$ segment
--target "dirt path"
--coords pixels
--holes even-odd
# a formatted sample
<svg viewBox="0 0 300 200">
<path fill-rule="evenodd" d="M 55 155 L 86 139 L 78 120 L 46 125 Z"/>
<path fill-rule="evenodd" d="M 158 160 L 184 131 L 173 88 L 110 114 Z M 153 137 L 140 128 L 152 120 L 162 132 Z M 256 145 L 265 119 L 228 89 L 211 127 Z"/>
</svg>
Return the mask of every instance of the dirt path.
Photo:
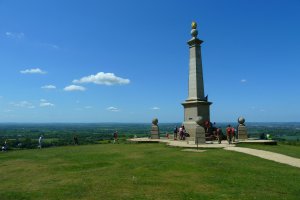
<svg viewBox="0 0 300 200">
<path fill-rule="evenodd" d="M 289 165 L 300 168 L 300 159 L 292 157 L 277 153 L 270 152 L 268 151 L 252 149 L 248 148 L 240 147 L 233 147 L 229 146 L 231 147 L 226 147 L 223 149 L 227 150 L 240 152 L 255 156 L 265 159 L 270 160 L 281 163 Z"/>
</svg>

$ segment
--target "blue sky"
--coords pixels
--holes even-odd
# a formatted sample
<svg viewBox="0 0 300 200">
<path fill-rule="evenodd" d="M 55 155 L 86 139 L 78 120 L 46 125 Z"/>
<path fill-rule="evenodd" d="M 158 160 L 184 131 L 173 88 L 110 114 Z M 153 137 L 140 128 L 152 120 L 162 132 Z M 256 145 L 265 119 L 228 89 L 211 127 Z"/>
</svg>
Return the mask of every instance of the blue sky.
<svg viewBox="0 0 300 200">
<path fill-rule="evenodd" d="M 87 0 L 69 1 L 47 0 L 43 1 L 33 0 L 0 0 L 0 122 L 151 122 L 152 117 L 158 117 L 160 122 L 181 122 L 183 118 L 183 108 L 180 104 L 187 98 L 188 78 L 188 47 L 186 43 L 190 38 L 190 25 L 194 19 L 198 24 L 199 38 L 203 40 L 202 53 L 205 87 L 205 92 L 213 103 L 211 107 L 211 120 L 218 122 L 231 122 L 243 115 L 250 122 L 273 122 L 300 121 L 300 94 L 299 90 L 300 60 L 300 5 L 300 1 L 254 0 L 224 1 L 220 0 L 192 1 L 170 0 L 160 1 L 156 0 L 142 1 L 135 0 L 119 1 L 95 1 Z"/>
</svg>

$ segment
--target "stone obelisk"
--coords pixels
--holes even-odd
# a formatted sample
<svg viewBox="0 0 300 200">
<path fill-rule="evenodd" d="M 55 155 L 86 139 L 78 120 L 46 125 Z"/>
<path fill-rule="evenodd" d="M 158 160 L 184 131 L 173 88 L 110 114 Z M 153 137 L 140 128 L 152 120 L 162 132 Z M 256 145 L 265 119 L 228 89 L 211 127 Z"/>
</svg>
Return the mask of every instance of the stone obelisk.
<svg viewBox="0 0 300 200">
<path fill-rule="evenodd" d="M 189 46 L 189 75 L 188 94 L 188 98 L 182 104 L 184 108 L 184 120 L 183 124 L 186 130 L 190 135 L 190 140 L 195 140 L 196 128 L 197 124 L 195 121 L 199 115 L 203 118 L 203 121 L 210 120 L 210 110 L 209 108 L 212 103 L 208 102 L 207 95 L 205 98 L 204 91 L 204 86 L 202 65 L 201 50 L 201 45 L 203 41 L 197 38 L 198 33 L 197 26 L 196 22 L 192 22 L 192 28 L 191 32 L 192 38 L 187 43 Z"/>
</svg>

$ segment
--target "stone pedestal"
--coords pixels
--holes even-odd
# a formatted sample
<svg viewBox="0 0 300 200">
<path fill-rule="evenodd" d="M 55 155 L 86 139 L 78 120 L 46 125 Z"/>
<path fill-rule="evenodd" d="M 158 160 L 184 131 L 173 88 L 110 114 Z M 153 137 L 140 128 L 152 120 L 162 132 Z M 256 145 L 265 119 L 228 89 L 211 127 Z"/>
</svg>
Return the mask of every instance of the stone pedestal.
<svg viewBox="0 0 300 200">
<path fill-rule="evenodd" d="M 159 127 L 156 125 L 152 125 L 151 132 L 151 139 L 159 139 L 160 138 L 159 133 Z"/>
<path fill-rule="evenodd" d="M 245 125 L 240 125 L 242 124 L 238 125 L 238 140 L 244 140 L 248 139 L 247 133 L 247 129 Z"/>
<path fill-rule="evenodd" d="M 156 118 L 152 120 L 151 135 L 151 139 L 160 139 L 159 130 L 159 128 L 157 124 L 158 124 L 158 119 Z"/>
<path fill-rule="evenodd" d="M 190 136 L 185 139 L 188 141 L 195 141 L 196 133 L 196 127 L 197 125 L 195 121 L 186 121 L 188 122 L 183 122 L 183 124 L 185 128 L 186 131 Z"/>
<path fill-rule="evenodd" d="M 196 100 L 197 101 L 186 101 L 183 103 L 182 104 L 184 108 L 184 120 L 183 124 L 185 127 L 186 131 L 190 134 L 190 139 L 188 140 L 192 140 L 195 138 L 197 122 L 196 124 L 195 120 L 196 120 L 198 116 L 202 116 L 203 120 L 206 121 L 210 121 L 210 113 L 209 108 L 211 104 L 211 102 L 204 101 L 200 101 Z"/>
<path fill-rule="evenodd" d="M 245 123 L 245 119 L 243 117 L 239 117 L 238 120 L 239 125 L 238 126 L 238 140 L 246 140 L 248 139 L 247 130 L 247 129 L 244 123 Z"/>
</svg>

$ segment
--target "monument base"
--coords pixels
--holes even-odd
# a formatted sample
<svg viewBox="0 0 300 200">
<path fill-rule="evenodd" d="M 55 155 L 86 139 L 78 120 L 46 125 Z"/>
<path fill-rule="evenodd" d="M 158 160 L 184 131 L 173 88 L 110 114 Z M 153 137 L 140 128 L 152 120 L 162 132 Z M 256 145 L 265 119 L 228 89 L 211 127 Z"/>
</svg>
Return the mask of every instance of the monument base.
<svg viewBox="0 0 300 200">
<path fill-rule="evenodd" d="M 238 140 L 247 140 L 248 139 L 246 126 L 242 125 L 239 125 L 238 128 Z"/>
<path fill-rule="evenodd" d="M 203 120 L 205 121 L 210 120 L 210 114 L 209 107 L 212 103 L 207 101 L 193 100 L 186 100 L 186 101 L 182 103 L 182 104 L 184 108 L 184 121 L 195 121 L 198 116 L 202 116 Z"/>
<path fill-rule="evenodd" d="M 186 138 L 187 141 L 191 141 L 197 143 L 198 140 L 198 144 L 205 144 L 205 133 L 204 128 L 200 126 L 194 121 L 186 121 L 188 122 L 183 122 L 184 128 L 185 126 L 186 132 L 191 136 Z"/>
<path fill-rule="evenodd" d="M 190 140 L 195 141 L 196 135 L 196 128 L 197 124 L 195 121 L 198 116 L 201 116 L 203 119 L 203 121 L 210 121 L 210 114 L 209 107 L 212 103 L 207 101 L 195 100 L 186 100 L 186 101 L 182 103 L 182 104 L 184 108 L 184 120 L 183 124 L 185 127 L 186 131 L 190 134 L 190 138 L 187 140 Z"/>
<path fill-rule="evenodd" d="M 160 139 L 159 132 L 159 127 L 156 125 L 152 125 L 151 132 L 151 139 Z"/>
<path fill-rule="evenodd" d="M 196 133 L 196 127 L 197 125 L 195 121 L 185 121 L 187 122 L 183 122 L 183 124 L 187 133 L 191 136 L 189 137 L 187 137 L 186 140 L 193 141 L 195 141 Z"/>
</svg>

